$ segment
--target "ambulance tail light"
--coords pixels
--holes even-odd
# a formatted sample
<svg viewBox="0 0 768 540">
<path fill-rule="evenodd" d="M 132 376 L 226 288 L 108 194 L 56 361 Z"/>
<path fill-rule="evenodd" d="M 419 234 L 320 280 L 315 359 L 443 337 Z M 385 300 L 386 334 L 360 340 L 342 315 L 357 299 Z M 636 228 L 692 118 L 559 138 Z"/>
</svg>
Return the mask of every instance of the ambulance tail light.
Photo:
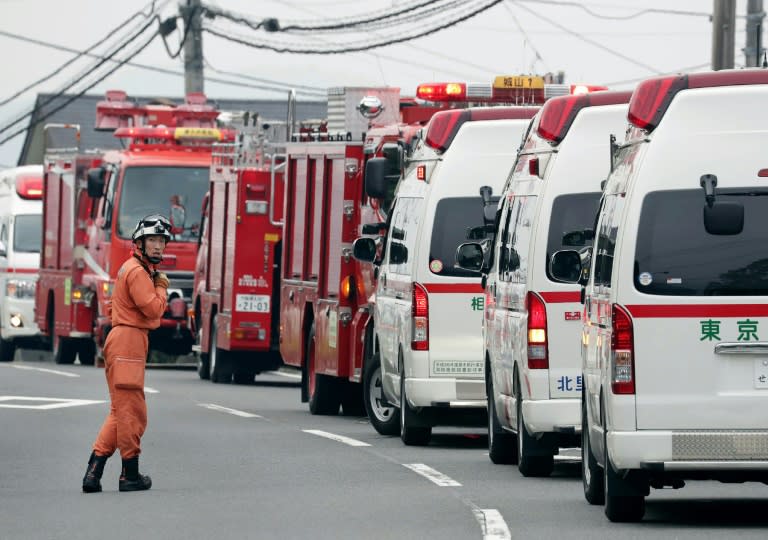
<svg viewBox="0 0 768 540">
<path fill-rule="evenodd" d="M 547 323 L 546 306 L 544 300 L 537 294 L 533 292 L 528 292 L 526 301 L 528 316 L 528 322 L 527 326 L 528 334 L 528 365 L 529 369 L 549 369 L 548 358 Z"/>
<path fill-rule="evenodd" d="M 621 394 L 628 395 L 635 394 L 634 365 L 634 346 L 633 325 L 629 313 L 621 306 L 614 304 L 612 308 L 612 330 L 611 345 L 612 349 L 611 366 L 611 386 L 613 394 Z"/>
<path fill-rule="evenodd" d="M 417 166 L 416 171 L 416 179 L 420 181 L 426 181 L 426 165 L 422 164 Z"/>
<path fill-rule="evenodd" d="M 16 180 L 16 192 L 22 199 L 33 200 L 38 200 L 42 198 L 43 186 L 43 180 L 41 176 L 35 175 L 19 175 Z"/>
<path fill-rule="evenodd" d="M 412 339 L 411 346 L 412 350 L 425 351 L 429 350 L 429 312 L 428 295 L 426 290 L 423 285 L 414 282 L 412 289 Z"/>
<path fill-rule="evenodd" d="M 465 101 L 467 98 L 466 87 L 466 83 L 449 83 L 444 82 L 440 83 L 430 83 L 417 85 L 416 97 L 428 101 Z"/>
<path fill-rule="evenodd" d="M 603 91 L 599 92 L 557 97 L 550 100 L 543 106 L 537 130 L 538 135 L 553 144 L 559 144 L 565 137 L 578 113 L 583 109 L 591 106 L 612 105 L 629 103 L 632 93 L 628 91 Z"/>
</svg>

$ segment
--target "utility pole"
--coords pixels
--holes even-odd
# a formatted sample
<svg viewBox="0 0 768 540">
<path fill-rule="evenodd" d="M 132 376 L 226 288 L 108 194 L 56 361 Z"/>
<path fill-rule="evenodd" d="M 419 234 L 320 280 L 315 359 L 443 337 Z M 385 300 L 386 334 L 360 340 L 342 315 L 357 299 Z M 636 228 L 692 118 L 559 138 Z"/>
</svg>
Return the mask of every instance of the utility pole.
<svg viewBox="0 0 768 540">
<path fill-rule="evenodd" d="M 184 46 L 185 94 L 204 91 L 203 57 L 202 38 L 202 8 L 200 0 L 186 0 L 186 5 L 180 5 L 179 7 L 182 18 L 189 26 L 188 30 L 185 24 L 186 39 Z"/>
<path fill-rule="evenodd" d="M 712 22 L 713 29 L 712 50 L 712 70 L 731 69 L 734 67 L 735 41 L 735 18 L 736 4 L 735 0 L 714 0 L 714 4 Z"/>
<path fill-rule="evenodd" d="M 748 0 L 746 30 L 746 45 L 744 50 L 746 67 L 759 67 L 761 62 L 762 52 L 762 26 L 765 15 L 763 8 L 763 0 Z"/>
</svg>

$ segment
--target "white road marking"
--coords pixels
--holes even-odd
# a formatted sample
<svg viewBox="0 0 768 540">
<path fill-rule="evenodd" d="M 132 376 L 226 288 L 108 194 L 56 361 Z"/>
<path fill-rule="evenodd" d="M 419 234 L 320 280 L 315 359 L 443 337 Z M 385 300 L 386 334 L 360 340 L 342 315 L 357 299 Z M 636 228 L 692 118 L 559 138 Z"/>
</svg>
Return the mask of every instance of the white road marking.
<svg viewBox="0 0 768 540">
<path fill-rule="evenodd" d="M 0 396 L 0 408 L 30 409 L 35 410 L 47 410 L 86 405 L 105 403 L 105 401 L 101 400 L 70 399 L 38 397 L 18 396 Z M 37 404 L 24 404 L 2 403 L 5 402 L 37 402 Z"/>
<path fill-rule="evenodd" d="M 144 392 L 154 394 L 159 393 L 159 391 L 151 387 L 146 387 L 145 385 L 144 390 Z"/>
<path fill-rule="evenodd" d="M 301 374 L 297 374 L 279 371 L 275 371 L 274 374 L 280 376 L 293 379 L 300 380 L 301 378 Z"/>
<path fill-rule="evenodd" d="M 259 415 L 233 409 L 210 403 L 200 403 L 199 406 L 212 410 L 216 411 L 223 412 L 237 416 L 247 418 L 263 418 Z"/>
<path fill-rule="evenodd" d="M 302 430 L 306 433 L 311 434 L 329 439 L 346 444 L 350 446 L 357 447 L 364 447 L 371 446 L 370 444 L 357 440 L 343 436 L 327 432 L 320 430 Z"/>
<path fill-rule="evenodd" d="M 12 365 L 8 367 L 13 367 L 17 369 L 26 370 L 30 370 L 59 375 L 63 376 L 77 378 L 81 376 L 79 374 L 62 371 L 52 369 L 35 367 L 19 365 Z"/>
<path fill-rule="evenodd" d="M 511 540 L 511 533 L 503 517 L 499 511 L 494 509 L 474 509 L 475 516 L 481 527 L 484 540 Z"/>
<path fill-rule="evenodd" d="M 424 464 L 418 463 L 413 464 L 403 464 L 404 467 L 410 469 L 431 481 L 437 485 L 443 487 L 454 487 L 461 486 L 462 484 L 432 468 Z"/>
</svg>

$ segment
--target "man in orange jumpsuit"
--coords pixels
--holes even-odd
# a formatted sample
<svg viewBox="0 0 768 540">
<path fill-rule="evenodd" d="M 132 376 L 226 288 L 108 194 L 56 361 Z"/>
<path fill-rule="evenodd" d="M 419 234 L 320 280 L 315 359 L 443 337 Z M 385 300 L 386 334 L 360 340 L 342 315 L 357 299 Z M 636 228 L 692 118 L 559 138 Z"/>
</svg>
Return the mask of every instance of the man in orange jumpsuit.
<svg viewBox="0 0 768 540">
<path fill-rule="evenodd" d="M 110 410 L 94 444 L 83 481 L 83 492 L 98 492 L 102 490 L 100 481 L 106 461 L 119 448 L 122 460 L 122 471 L 119 481 L 119 491 L 137 491 L 151 489 L 151 477 L 139 473 L 140 442 L 148 421 L 144 391 L 144 373 L 148 347 L 148 331 L 158 327 L 166 309 L 168 280 L 166 275 L 157 271 L 155 265 L 161 262 L 164 249 L 170 238 L 171 224 L 164 216 L 152 215 L 139 221 L 132 236 L 135 247 L 133 255 L 123 264 L 118 273 L 111 302 L 112 328 L 107 337 L 104 349 L 106 376 L 111 401 Z"/>
</svg>

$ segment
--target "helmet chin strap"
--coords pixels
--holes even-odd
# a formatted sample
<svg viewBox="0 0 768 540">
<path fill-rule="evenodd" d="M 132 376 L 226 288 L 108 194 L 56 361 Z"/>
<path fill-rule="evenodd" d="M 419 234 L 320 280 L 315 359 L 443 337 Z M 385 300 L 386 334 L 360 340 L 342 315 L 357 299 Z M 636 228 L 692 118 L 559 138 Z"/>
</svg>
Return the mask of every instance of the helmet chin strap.
<svg viewBox="0 0 768 540">
<path fill-rule="evenodd" d="M 146 251 L 145 244 L 142 240 L 141 252 L 142 256 L 151 263 L 154 264 L 158 264 L 163 261 L 162 260 L 162 256 L 158 257 L 155 257 L 149 256 L 147 252 Z"/>
</svg>

